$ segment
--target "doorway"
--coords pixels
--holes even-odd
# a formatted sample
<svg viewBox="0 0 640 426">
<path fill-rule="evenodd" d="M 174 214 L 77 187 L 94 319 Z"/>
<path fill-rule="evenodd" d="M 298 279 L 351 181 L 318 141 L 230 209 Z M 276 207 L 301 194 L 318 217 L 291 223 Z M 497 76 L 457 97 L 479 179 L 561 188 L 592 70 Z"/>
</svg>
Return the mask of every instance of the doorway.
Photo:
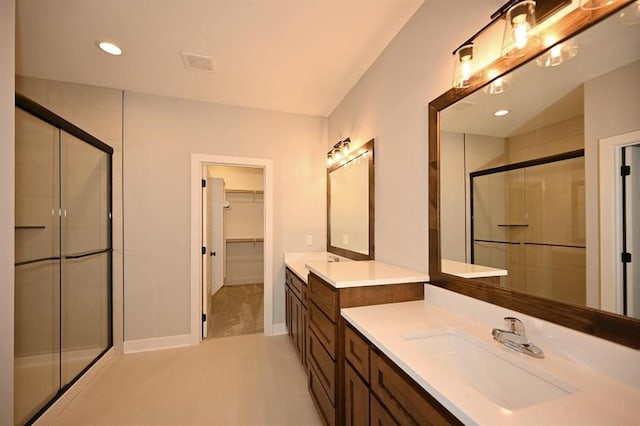
<svg viewBox="0 0 640 426">
<path fill-rule="evenodd" d="M 204 251 L 202 266 L 203 270 L 203 321 L 202 338 L 213 338 L 249 334 L 262 333 L 264 328 L 264 181 L 264 169 L 257 167 L 233 166 L 211 164 L 203 167 L 202 236 Z"/>
<path fill-rule="evenodd" d="M 235 157 L 227 157 L 202 154 L 192 154 L 191 169 L 191 325 L 191 344 L 196 345 L 210 332 L 209 320 L 215 318 L 215 300 L 208 298 L 211 293 L 220 294 L 221 299 L 226 293 L 253 292 L 262 291 L 262 333 L 272 336 L 273 248 L 272 160 Z M 228 202 L 228 208 L 219 216 L 231 218 L 226 227 L 218 225 L 223 236 L 218 238 L 218 246 L 213 243 L 206 245 L 207 234 L 213 231 L 205 221 L 215 215 L 206 213 L 206 197 L 202 182 L 211 179 L 217 186 L 215 179 L 223 179 L 223 206 Z M 236 177 L 220 175 L 221 171 L 234 172 L 245 171 L 253 169 L 251 183 L 261 181 L 261 187 L 238 186 Z M 237 226 L 248 218 L 253 218 L 252 226 Z M 238 216 L 234 218 L 228 215 L 232 211 Z M 254 286 L 244 288 L 242 283 Z M 255 221 L 260 210 L 261 218 Z M 262 286 L 257 285 L 259 280 L 263 281 Z M 218 262 L 218 267 L 214 267 L 214 261 Z M 246 254 L 253 252 L 252 257 Z M 261 257 L 261 262 L 256 260 Z"/>
</svg>

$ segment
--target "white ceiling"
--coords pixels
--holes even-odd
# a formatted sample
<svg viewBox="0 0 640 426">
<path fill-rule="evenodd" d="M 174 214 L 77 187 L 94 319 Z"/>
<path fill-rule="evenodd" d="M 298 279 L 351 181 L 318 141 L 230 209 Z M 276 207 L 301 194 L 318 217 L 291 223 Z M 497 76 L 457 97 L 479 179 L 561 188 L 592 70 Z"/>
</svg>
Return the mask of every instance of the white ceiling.
<svg viewBox="0 0 640 426">
<path fill-rule="evenodd" d="M 16 70 L 19 75 L 64 81 L 241 106 L 314 115 L 328 116 L 417 9 L 425 0 L 66 0 L 62 1 L 17 0 Z M 180 51 L 214 57 L 217 73 L 189 70 L 183 64 Z M 100 52 L 93 43 L 100 39 L 114 40 L 125 51 L 121 57 L 113 57 Z"/>
</svg>

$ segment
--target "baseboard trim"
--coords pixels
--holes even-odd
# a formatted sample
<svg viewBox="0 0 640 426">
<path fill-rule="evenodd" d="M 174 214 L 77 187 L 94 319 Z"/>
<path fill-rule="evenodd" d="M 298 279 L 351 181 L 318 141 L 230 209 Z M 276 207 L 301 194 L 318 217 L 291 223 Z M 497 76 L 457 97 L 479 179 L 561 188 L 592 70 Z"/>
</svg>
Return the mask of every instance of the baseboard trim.
<svg viewBox="0 0 640 426">
<path fill-rule="evenodd" d="M 152 351 L 190 346 L 190 334 L 185 334 L 181 335 L 167 336 L 162 337 L 134 340 L 124 341 L 123 348 L 124 354 Z"/>
<path fill-rule="evenodd" d="M 288 332 L 285 323 L 277 323 L 272 325 L 272 334 L 270 335 L 278 335 L 287 334 Z"/>
<path fill-rule="evenodd" d="M 112 361 L 115 351 L 113 347 L 108 351 L 75 382 L 72 386 L 41 415 L 33 424 L 37 426 L 42 426 L 51 424 L 77 395 L 89 384 L 102 369 Z"/>
<path fill-rule="evenodd" d="M 259 276 L 239 277 L 228 278 L 230 277 L 225 278 L 224 283 L 225 286 L 236 285 L 259 284 L 264 284 L 264 279 L 262 275 Z"/>
</svg>

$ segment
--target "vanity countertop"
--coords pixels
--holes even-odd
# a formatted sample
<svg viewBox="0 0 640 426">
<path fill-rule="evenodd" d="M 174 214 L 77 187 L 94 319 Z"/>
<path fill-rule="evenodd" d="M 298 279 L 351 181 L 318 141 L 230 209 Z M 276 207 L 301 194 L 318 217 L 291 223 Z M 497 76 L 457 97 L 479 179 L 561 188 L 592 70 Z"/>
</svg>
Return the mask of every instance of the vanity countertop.
<svg viewBox="0 0 640 426">
<path fill-rule="evenodd" d="M 507 270 L 494 268 L 485 266 L 460 262 L 446 259 L 442 259 L 441 264 L 442 272 L 464 278 L 477 278 L 490 277 L 505 276 L 509 273 Z"/>
<path fill-rule="evenodd" d="M 545 359 L 537 359 L 508 350 L 492 339 L 491 329 L 461 314 L 423 300 L 410 302 L 342 309 L 340 314 L 445 407 L 466 424 L 509 425 L 538 424 L 591 424 L 595 425 L 612 424 L 637 424 L 640 389 L 584 367 L 544 347 Z M 459 330 L 484 345 L 490 345 L 498 349 L 498 353 L 534 370 L 541 371 L 573 387 L 574 393 L 512 410 L 505 409 L 482 394 L 458 376 L 445 368 L 437 368 L 425 358 L 407 337 L 413 335 L 451 328 Z M 637 364 L 628 368 L 637 368 Z"/>
<path fill-rule="evenodd" d="M 306 283 L 308 282 L 308 270 L 306 266 L 307 262 L 317 262 L 326 263 L 331 258 L 340 258 L 339 262 L 352 262 L 352 260 L 326 252 L 301 252 L 297 253 L 284 253 L 284 262 L 287 268 L 288 268 L 293 272 L 302 280 Z"/>
<path fill-rule="evenodd" d="M 420 282 L 428 282 L 430 277 L 426 274 L 392 265 L 377 261 L 371 259 L 371 261 L 331 262 L 322 262 L 312 261 L 306 263 L 306 268 L 330 284 L 337 288 L 357 287 L 407 283 Z"/>
</svg>

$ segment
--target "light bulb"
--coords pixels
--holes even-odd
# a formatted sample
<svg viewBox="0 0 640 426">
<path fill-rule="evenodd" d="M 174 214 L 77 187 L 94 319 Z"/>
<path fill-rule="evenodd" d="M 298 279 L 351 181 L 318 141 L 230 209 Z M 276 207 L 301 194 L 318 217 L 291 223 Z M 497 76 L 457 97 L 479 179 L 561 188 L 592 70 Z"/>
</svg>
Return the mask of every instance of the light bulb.
<svg viewBox="0 0 640 426">
<path fill-rule="evenodd" d="M 336 163 L 340 161 L 342 158 L 342 154 L 340 148 L 336 147 L 333 152 L 333 156 L 334 160 Z"/>
<path fill-rule="evenodd" d="M 473 73 L 472 67 L 473 53 L 473 44 L 467 44 L 457 49 L 454 53 L 455 60 L 454 61 L 454 72 L 452 84 L 454 88 L 464 88 L 469 86 L 471 77 Z"/>
<path fill-rule="evenodd" d="M 512 81 L 512 74 L 509 74 L 496 78 L 498 76 L 498 72 L 494 70 L 490 70 L 488 74 L 489 79 L 493 81 L 482 89 L 484 93 L 492 95 L 496 94 L 500 94 L 506 91 L 511 87 Z"/>
<path fill-rule="evenodd" d="M 334 161 L 331 153 L 328 153 L 327 158 L 327 166 L 330 167 L 334 164 Z"/>
<path fill-rule="evenodd" d="M 523 49 L 526 45 L 528 40 L 531 27 L 526 20 L 526 15 L 522 14 L 517 16 L 513 19 L 513 35 L 515 42 L 515 44 L 518 49 Z"/>
<path fill-rule="evenodd" d="M 348 138 L 344 140 L 342 144 L 342 150 L 344 155 L 347 156 L 349 155 L 350 151 L 349 145 L 350 143 L 350 139 Z"/>
</svg>

